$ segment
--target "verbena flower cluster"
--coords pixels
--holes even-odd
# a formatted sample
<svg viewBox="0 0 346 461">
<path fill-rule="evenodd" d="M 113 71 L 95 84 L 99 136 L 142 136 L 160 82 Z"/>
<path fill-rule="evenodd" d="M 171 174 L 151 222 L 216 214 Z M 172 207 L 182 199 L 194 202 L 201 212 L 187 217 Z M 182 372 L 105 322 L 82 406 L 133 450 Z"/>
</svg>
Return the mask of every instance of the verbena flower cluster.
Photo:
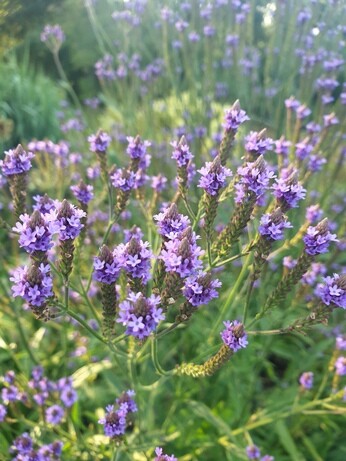
<svg viewBox="0 0 346 461">
<path fill-rule="evenodd" d="M 127 428 L 130 424 L 130 418 L 132 414 L 138 411 L 135 401 L 133 399 L 135 392 L 132 390 L 128 390 L 123 393 L 118 399 L 116 399 L 115 403 L 106 407 L 106 413 L 105 417 L 99 420 L 99 424 L 102 424 L 104 427 L 104 431 L 105 435 L 113 439 L 119 439 L 124 435 Z"/>
</svg>

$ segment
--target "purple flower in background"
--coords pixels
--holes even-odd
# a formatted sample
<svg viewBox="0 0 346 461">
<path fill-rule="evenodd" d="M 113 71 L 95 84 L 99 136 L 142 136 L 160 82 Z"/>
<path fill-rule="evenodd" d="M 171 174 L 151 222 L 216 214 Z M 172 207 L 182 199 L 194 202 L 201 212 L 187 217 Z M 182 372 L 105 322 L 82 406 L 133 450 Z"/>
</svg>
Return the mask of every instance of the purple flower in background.
<svg viewBox="0 0 346 461">
<path fill-rule="evenodd" d="M 247 447 L 246 448 L 246 453 L 249 459 L 258 459 L 260 456 L 260 452 L 259 448 L 255 445 L 251 445 Z"/>
<path fill-rule="evenodd" d="M 342 376 L 346 375 L 346 357 L 340 356 L 342 357 L 337 358 L 337 359 L 335 362 L 335 373 L 340 376 Z"/>
<path fill-rule="evenodd" d="M 306 195 L 306 191 L 300 183 L 298 183 L 298 172 L 295 170 L 286 169 L 288 170 L 282 171 L 282 178 L 276 179 L 276 183 L 273 184 L 272 188 L 274 192 L 274 196 L 278 199 L 278 203 L 283 210 L 287 210 L 291 208 L 295 208 L 298 207 L 298 202 L 303 199 L 304 199 Z"/>
<path fill-rule="evenodd" d="M 165 209 L 160 213 L 154 216 L 154 220 L 157 221 L 158 233 L 164 237 L 171 240 L 174 239 L 184 230 L 190 225 L 190 221 L 188 217 L 183 215 L 179 213 L 177 207 L 175 203 L 173 203 Z"/>
<path fill-rule="evenodd" d="M 37 195 L 33 197 L 34 201 L 36 202 L 33 206 L 33 210 L 38 210 L 40 213 L 45 214 L 50 212 L 50 210 L 54 210 L 59 202 L 56 200 L 51 199 L 46 193 L 44 196 Z"/>
<path fill-rule="evenodd" d="M 200 36 L 197 32 L 193 31 L 188 34 L 188 38 L 190 42 L 195 43 L 199 41 L 200 40 Z"/>
<path fill-rule="evenodd" d="M 291 96 L 291 97 L 285 100 L 285 105 L 287 109 L 292 109 L 296 110 L 300 105 L 300 103 L 299 101 L 294 98 L 296 97 Z"/>
<path fill-rule="evenodd" d="M 274 461 L 274 457 L 270 455 L 266 454 L 268 455 L 264 455 L 260 460 L 261 461 Z"/>
<path fill-rule="evenodd" d="M 65 40 L 65 35 L 60 25 L 53 25 L 47 24 L 44 28 L 42 32 L 40 37 L 42 42 L 46 44 L 51 51 L 58 51 Z"/>
<path fill-rule="evenodd" d="M 117 188 L 125 192 L 130 191 L 136 188 L 137 187 L 136 180 L 136 173 L 133 173 L 135 172 L 124 169 L 117 169 L 111 176 L 111 180 L 113 187 Z"/>
<path fill-rule="evenodd" d="M 100 130 L 99 130 L 96 135 L 91 135 L 88 137 L 88 141 L 90 145 L 90 148 L 89 146 L 91 152 L 105 152 L 109 146 L 109 145 L 111 141 L 111 137 L 106 133 Z"/>
<path fill-rule="evenodd" d="M 143 339 L 149 336 L 151 332 L 155 330 L 160 321 L 164 320 L 165 316 L 162 309 L 158 307 L 160 303 L 160 296 L 152 295 L 148 298 L 144 297 L 142 293 L 136 293 L 130 292 L 127 299 L 119 304 L 119 316 L 116 321 L 127 327 L 125 333 L 133 336 L 139 339 Z"/>
<path fill-rule="evenodd" d="M 305 372 L 300 376 L 299 381 L 300 385 L 306 390 L 308 390 L 312 389 L 314 376 L 313 372 Z"/>
<path fill-rule="evenodd" d="M 197 171 L 203 176 L 200 179 L 198 186 L 204 189 L 207 194 L 214 196 L 218 195 L 220 189 L 226 185 L 226 178 L 232 176 L 232 172 L 227 168 L 222 166 L 220 159 L 217 155 L 213 162 L 206 162 L 206 165 Z"/>
<path fill-rule="evenodd" d="M 70 204 L 65 198 L 57 208 L 56 222 L 60 225 L 59 234 L 59 240 L 71 240 L 76 238 L 80 234 L 81 230 L 84 226 L 81 221 L 86 215 L 86 213 L 77 207 Z M 45 219 L 51 219 L 51 217 L 55 216 L 55 212 L 51 210 L 49 214 L 45 215 Z"/>
<path fill-rule="evenodd" d="M 334 113 L 332 113 L 323 116 L 324 127 L 330 127 L 330 126 L 339 124 L 339 119 L 336 117 Z"/>
<path fill-rule="evenodd" d="M 46 421 L 50 424 L 55 425 L 59 424 L 62 420 L 64 416 L 64 411 L 62 407 L 58 405 L 54 405 L 52 406 L 47 408 L 45 412 Z"/>
<path fill-rule="evenodd" d="M 324 264 L 317 262 L 313 262 L 310 269 L 302 276 L 302 284 L 313 286 L 317 279 L 320 275 L 324 275 L 326 272 L 326 267 Z"/>
<path fill-rule="evenodd" d="M 115 80 L 116 78 L 116 73 L 112 66 L 113 62 L 113 58 L 111 55 L 107 54 L 104 57 L 95 63 L 95 73 L 97 77 L 101 80 Z"/>
<path fill-rule="evenodd" d="M 268 169 L 267 165 L 262 156 L 261 156 L 254 162 L 249 162 L 244 166 L 239 167 L 237 171 L 239 178 L 239 182 L 235 186 L 236 193 L 235 202 L 240 203 L 247 199 L 249 194 L 250 196 L 254 195 L 258 200 L 270 186 L 270 180 L 275 177 L 274 172 Z"/>
<path fill-rule="evenodd" d="M 331 305 L 335 305 L 344 309 L 346 309 L 346 275 L 341 275 L 335 274 L 331 277 L 329 276 L 324 279 L 324 283 L 318 285 L 316 289 L 316 293 L 327 306 Z"/>
<path fill-rule="evenodd" d="M 70 407 L 76 402 L 78 397 L 77 394 L 77 392 L 71 387 L 67 386 L 61 390 L 60 394 L 60 398 L 62 402 L 65 406 L 69 408 Z"/>
<path fill-rule="evenodd" d="M 19 398 L 20 394 L 19 395 L 18 389 L 16 386 L 11 384 L 10 386 L 6 387 L 4 387 L 1 391 L 1 397 L 4 402 L 13 402 L 20 399 Z"/>
<path fill-rule="evenodd" d="M 287 221 L 287 217 L 282 213 L 279 208 L 270 214 L 266 214 L 261 217 L 259 229 L 259 233 L 267 239 L 270 240 L 281 240 L 284 236 L 284 229 L 288 228 L 292 228 L 292 225 Z"/>
<path fill-rule="evenodd" d="M 340 335 L 336 337 L 336 349 L 339 350 L 346 350 L 346 335 Z"/>
<path fill-rule="evenodd" d="M 311 138 L 305 138 L 304 140 L 299 142 L 295 145 L 296 149 L 295 153 L 297 158 L 300 160 L 303 160 L 308 157 L 313 150 L 313 145 L 309 143 L 310 139 Z"/>
<path fill-rule="evenodd" d="M 291 142 L 287 140 L 282 136 L 281 136 L 279 140 L 274 141 L 275 147 L 275 149 L 274 149 L 277 154 L 286 157 L 288 156 L 290 145 L 291 147 Z"/>
<path fill-rule="evenodd" d="M 210 25 L 205 25 L 203 28 L 203 32 L 204 36 L 209 37 L 211 37 L 215 35 L 216 31 L 215 27 L 214 27 Z"/>
<path fill-rule="evenodd" d="M 131 159 L 144 159 L 146 155 L 147 149 L 147 147 L 151 146 L 151 142 L 147 140 L 142 141 L 139 135 L 138 134 L 135 138 L 130 136 L 126 138 L 128 142 L 128 146 L 126 150 L 127 154 L 129 155 Z"/>
<path fill-rule="evenodd" d="M 185 297 L 189 302 L 192 306 L 198 306 L 209 303 L 213 299 L 218 297 L 218 293 L 216 289 L 222 285 L 218 279 L 212 280 L 211 274 L 201 271 L 200 270 L 197 274 L 187 277 L 184 284 L 183 290 L 182 290 Z"/>
<path fill-rule="evenodd" d="M 256 132 L 252 131 L 245 137 L 245 147 L 246 151 L 247 151 L 253 155 L 259 156 L 265 154 L 267 151 L 272 149 L 273 139 L 265 137 L 266 130 L 265 129 L 260 132 Z"/>
<path fill-rule="evenodd" d="M 0 422 L 3 422 L 5 419 L 7 412 L 7 411 L 6 407 L 2 404 L 0 404 Z"/>
<path fill-rule="evenodd" d="M 151 259 L 153 255 L 149 248 L 149 242 L 144 242 L 136 237 L 132 237 L 130 241 L 125 244 L 119 244 L 114 253 L 119 261 L 122 267 L 131 278 L 139 278 L 144 284 L 148 281 L 150 277 Z"/>
<path fill-rule="evenodd" d="M 328 221 L 326 218 L 314 227 L 312 226 L 308 227 L 306 234 L 303 239 L 305 246 L 305 252 L 310 255 L 315 255 L 328 252 L 330 242 L 337 242 L 336 234 L 331 234 L 329 231 L 329 226 Z"/>
<path fill-rule="evenodd" d="M 186 167 L 190 161 L 193 157 L 192 153 L 190 151 L 188 144 L 187 144 L 185 136 L 184 137 L 183 135 L 178 144 L 176 141 L 171 142 L 170 144 L 174 149 L 172 153 L 172 159 L 176 160 L 178 167 Z"/>
<path fill-rule="evenodd" d="M 163 453 L 163 449 L 159 447 L 156 447 L 155 452 L 156 456 L 154 459 L 154 461 L 178 461 L 178 460 L 174 455 L 170 455 L 170 456 Z"/>
<path fill-rule="evenodd" d="M 12 446 L 11 447 L 10 451 L 13 452 L 17 450 L 18 454 L 25 455 L 29 453 L 30 453 L 33 448 L 33 442 L 31 438 L 28 433 L 23 433 L 23 434 L 15 439 Z"/>
<path fill-rule="evenodd" d="M 295 108 L 297 118 L 301 120 L 304 118 L 308 117 L 311 113 L 311 109 L 309 109 L 306 105 L 302 104 Z"/>
<path fill-rule="evenodd" d="M 196 244 L 196 235 L 189 226 L 174 239 L 168 241 L 164 243 L 165 248 L 161 252 L 159 259 L 162 259 L 165 265 L 167 272 L 177 272 L 182 277 L 187 277 L 198 271 L 202 265 L 202 261 L 199 260 L 199 256 L 203 255 L 204 251 Z"/>
<path fill-rule="evenodd" d="M 308 164 L 307 166 L 309 171 L 313 172 L 317 172 L 322 170 L 323 166 L 324 165 L 328 162 L 327 161 L 325 158 L 318 155 L 311 155 L 309 158 Z"/>
<path fill-rule="evenodd" d="M 94 269 L 93 278 L 97 281 L 103 283 L 110 284 L 114 283 L 117 279 L 120 273 L 122 267 L 120 262 L 116 256 L 109 249 L 106 245 L 102 245 L 99 256 L 94 258 L 94 262 L 93 265 Z"/>
<path fill-rule="evenodd" d="M 151 186 L 155 191 L 159 193 L 163 191 L 167 186 L 167 178 L 164 176 L 160 174 L 156 176 L 152 176 L 151 181 Z"/>
<path fill-rule="evenodd" d="M 47 299 L 53 296 L 53 282 L 50 273 L 50 266 L 48 265 L 40 264 L 40 267 L 32 266 L 29 268 L 25 266 L 24 267 L 20 267 L 14 270 L 9 280 L 13 282 L 12 291 L 14 297 L 20 296 L 26 300 L 31 305 L 40 307 L 46 303 Z"/>
<path fill-rule="evenodd" d="M 248 343 L 247 339 L 247 335 L 244 330 L 243 324 L 236 320 L 231 322 L 229 321 L 225 321 L 223 322 L 226 328 L 220 333 L 223 342 L 227 346 L 234 352 L 236 352 L 242 348 L 246 347 Z"/>
<path fill-rule="evenodd" d="M 224 127 L 227 132 L 230 131 L 237 131 L 240 125 L 246 121 L 251 119 L 247 116 L 247 115 L 245 111 L 241 109 L 239 102 L 239 100 L 237 100 L 230 109 L 226 109 L 225 111 L 224 122 L 222 126 Z"/>
<path fill-rule="evenodd" d="M 20 215 L 20 220 L 23 222 L 17 222 L 15 227 L 12 228 L 13 231 L 19 234 L 19 243 L 20 247 L 26 249 L 24 250 L 31 254 L 36 251 L 46 252 L 53 247 L 52 236 L 60 231 L 60 227 L 56 220 L 56 212 L 54 211 L 50 214 L 42 215 L 39 211 L 35 210 L 31 216 L 31 217 L 27 214 Z"/>
<path fill-rule="evenodd" d="M 312 205 L 307 208 L 306 211 L 306 220 L 310 222 L 311 223 L 317 222 L 317 221 L 321 220 L 321 219 L 323 215 L 323 211 L 320 209 L 320 205 L 316 204 L 317 205 Z"/>
<path fill-rule="evenodd" d="M 82 203 L 86 205 L 87 204 L 92 200 L 94 196 L 93 191 L 93 186 L 91 185 L 87 185 L 81 180 L 78 185 L 71 186 L 70 188 L 77 200 Z"/>
<path fill-rule="evenodd" d="M 125 243 L 129 242 L 133 237 L 139 240 L 141 240 L 142 239 L 144 235 L 141 229 L 137 226 L 134 226 L 130 229 L 125 229 L 123 230 L 124 234 L 124 239 Z"/>
<path fill-rule="evenodd" d="M 5 151 L 5 159 L 0 161 L 0 166 L 5 177 L 6 176 L 10 176 L 24 173 L 30 170 L 32 166 L 31 159 L 34 158 L 34 154 L 31 152 L 25 152 L 20 144 L 15 150 Z"/>
</svg>

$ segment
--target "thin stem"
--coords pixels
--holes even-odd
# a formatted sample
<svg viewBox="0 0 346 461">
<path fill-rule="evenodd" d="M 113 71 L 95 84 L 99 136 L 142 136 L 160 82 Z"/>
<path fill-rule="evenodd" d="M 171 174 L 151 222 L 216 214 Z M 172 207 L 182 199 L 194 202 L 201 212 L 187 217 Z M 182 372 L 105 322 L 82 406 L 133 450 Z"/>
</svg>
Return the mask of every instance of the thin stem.
<svg viewBox="0 0 346 461">
<path fill-rule="evenodd" d="M 59 74 L 61 79 L 65 82 L 66 86 L 67 89 L 75 105 L 82 111 L 82 107 L 79 100 L 68 79 L 61 63 L 59 56 L 59 51 L 57 50 L 53 52 L 53 58 Z"/>
<path fill-rule="evenodd" d="M 158 360 L 157 349 L 157 340 L 155 336 L 151 336 L 151 355 L 153 363 L 158 374 L 162 376 L 170 376 L 173 374 L 174 370 L 170 371 L 165 371 L 161 366 Z"/>
</svg>

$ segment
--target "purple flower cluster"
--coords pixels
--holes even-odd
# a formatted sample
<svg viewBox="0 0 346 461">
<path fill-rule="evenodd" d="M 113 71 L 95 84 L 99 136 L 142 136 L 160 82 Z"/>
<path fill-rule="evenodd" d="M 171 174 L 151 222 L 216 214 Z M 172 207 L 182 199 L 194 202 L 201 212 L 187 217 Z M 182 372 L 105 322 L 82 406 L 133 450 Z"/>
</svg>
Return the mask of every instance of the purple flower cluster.
<svg viewBox="0 0 346 461">
<path fill-rule="evenodd" d="M 161 252 L 159 258 L 163 260 L 167 272 L 177 272 L 181 278 L 187 277 L 193 274 L 201 268 L 203 262 L 198 259 L 205 252 L 196 244 L 196 235 L 189 226 L 174 239 L 164 243 L 165 248 Z"/>
<path fill-rule="evenodd" d="M 137 406 L 132 398 L 136 393 L 132 390 L 127 390 L 120 398 L 116 400 L 116 403 L 112 405 L 108 405 L 106 408 L 106 413 L 105 417 L 100 419 L 98 422 L 104 426 L 104 431 L 105 435 L 113 439 L 116 439 L 124 435 L 128 424 L 128 418 L 132 413 L 137 412 Z"/>
<path fill-rule="evenodd" d="M 174 239 L 184 230 L 190 225 L 190 221 L 188 217 L 183 215 L 179 213 L 176 205 L 173 202 L 169 207 L 165 208 L 162 212 L 154 216 L 154 220 L 157 221 L 158 233 L 165 238 L 170 240 Z"/>
<path fill-rule="evenodd" d="M 119 262 L 119 264 L 131 278 L 139 278 L 144 284 L 148 281 L 150 277 L 151 259 L 153 255 L 149 248 L 149 242 L 144 242 L 136 237 L 132 237 L 126 244 L 120 244 L 116 249 L 116 257 Z"/>
<path fill-rule="evenodd" d="M 167 178 L 164 176 L 160 174 L 159 175 L 151 177 L 151 187 L 158 193 L 162 192 L 166 187 L 167 185 Z"/>
<path fill-rule="evenodd" d="M 60 441 L 55 441 L 50 444 L 43 446 L 37 449 L 34 448 L 34 443 L 32 439 L 28 433 L 24 433 L 15 439 L 9 451 L 16 456 L 11 461 L 59 461 L 62 453 L 63 443 Z"/>
<path fill-rule="evenodd" d="M 111 141 L 111 137 L 106 133 L 100 130 L 96 135 L 91 135 L 88 137 L 88 141 L 90 145 L 90 151 L 93 152 L 105 152 L 107 149 Z"/>
<path fill-rule="evenodd" d="M 281 240 L 284 236 L 284 229 L 288 228 L 292 228 L 292 225 L 287 221 L 286 217 L 279 209 L 270 214 L 266 214 L 261 217 L 259 229 L 259 233 L 267 239 L 270 240 Z"/>
<path fill-rule="evenodd" d="M 264 155 L 267 151 L 272 149 L 273 141 L 271 138 L 265 138 L 265 130 L 262 130 L 260 133 L 251 131 L 245 138 L 245 147 L 246 151 L 252 154 L 257 156 Z"/>
<path fill-rule="evenodd" d="M 240 125 L 246 121 L 251 119 L 247 116 L 247 115 L 245 111 L 240 108 L 240 105 L 238 100 L 237 100 L 230 109 L 226 109 L 225 111 L 224 122 L 222 126 L 225 128 L 226 132 L 231 131 L 237 131 Z"/>
<path fill-rule="evenodd" d="M 56 212 L 50 213 L 52 214 L 42 215 L 39 211 L 35 210 L 31 217 L 27 214 L 20 215 L 20 220 L 23 222 L 17 222 L 15 227 L 12 228 L 13 231 L 19 234 L 19 243 L 20 247 L 25 249 L 30 254 L 36 251 L 40 251 L 47 252 L 53 245 L 52 236 L 60 231 L 60 227 L 56 220 Z"/>
<path fill-rule="evenodd" d="M 123 191 L 123 192 L 127 192 L 137 188 L 137 178 L 136 173 L 133 172 L 126 169 L 118 169 L 114 171 L 114 172 L 111 176 L 111 180 L 113 187 L 117 188 Z"/>
<path fill-rule="evenodd" d="M 187 277 L 184 283 L 183 293 L 185 297 L 189 302 L 193 306 L 199 306 L 207 303 L 211 300 L 218 297 L 218 293 L 215 288 L 219 288 L 222 284 L 218 279 L 212 280 L 210 273 L 206 273 L 200 270 L 197 274 Z"/>
<path fill-rule="evenodd" d="M 164 320 L 165 316 L 162 309 L 157 306 L 160 304 L 160 296 L 151 295 L 149 298 L 144 297 L 142 293 L 136 293 L 130 292 L 127 299 L 120 303 L 119 308 L 120 309 L 117 321 L 126 327 L 126 334 L 131 335 L 141 340 L 148 337 L 152 331 L 154 331 L 161 320 Z"/>
<path fill-rule="evenodd" d="M 14 270 L 10 279 L 13 283 L 12 290 L 14 297 L 19 296 L 23 297 L 30 305 L 41 307 L 46 303 L 47 299 L 53 296 L 53 282 L 51 277 L 49 264 L 45 265 L 41 263 L 39 267 L 33 266 L 29 268 L 25 266 L 24 267 L 20 267 Z"/>
<path fill-rule="evenodd" d="M 77 200 L 82 203 L 86 205 L 87 204 L 92 200 L 94 196 L 93 191 L 93 186 L 91 185 L 87 185 L 81 180 L 78 185 L 71 186 L 70 188 Z"/>
<path fill-rule="evenodd" d="M 275 147 L 275 152 L 279 155 L 286 157 L 288 156 L 290 145 L 291 147 L 291 142 L 287 140 L 282 136 L 279 140 L 274 141 Z"/>
<path fill-rule="evenodd" d="M 93 266 L 94 268 L 94 272 L 93 277 L 96 281 L 107 284 L 111 284 L 116 281 L 120 273 L 122 266 L 115 252 L 111 252 L 107 246 L 103 245 L 100 251 L 99 256 L 94 258 L 94 262 Z"/>
<path fill-rule="evenodd" d="M 232 172 L 227 168 L 222 166 L 219 157 L 216 157 L 213 162 L 206 162 L 206 165 L 197 171 L 203 176 L 200 179 L 198 186 L 204 189 L 207 194 L 214 196 L 218 195 L 221 188 L 223 188 L 226 184 L 226 178 L 232 176 Z"/>
<path fill-rule="evenodd" d="M 185 136 L 183 136 L 179 143 L 175 141 L 171 142 L 170 144 L 174 149 L 172 155 L 172 159 L 176 160 L 178 167 L 186 167 L 190 161 L 193 157 L 192 153 L 191 153 L 188 145 L 186 142 Z"/>
<path fill-rule="evenodd" d="M 314 227 L 312 226 L 308 227 L 306 234 L 303 238 L 305 246 L 305 252 L 310 255 L 315 255 L 328 252 L 330 242 L 338 242 L 336 234 L 330 233 L 327 219 L 323 219 L 318 225 Z"/>
<path fill-rule="evenodd" d="M 128 142 L 128 146 L 126 150 L 127 154 L 129 155 L 131 159 L 144 159 L 146 155 L 147 147 L 151 146 L 151 142 L 146 140 L 142 141 L 139 136 L 133 137 L 128 137 L 126 138 Z"/>
<path fill-rule="evenodd" d="M 246 347 L 248 343 L 247 339 L 247 335 L 244 330 L 243 324 L 236 320 L 231 322 L 229 321 L 225 321 L 223 322 L 226 328 L 220 333 L 223 342 L 227 346 L 234 352 L 236 352 L 242 348 Z"/>
<path fill-rule="evenodd" d="M 15 150 L 5 151 L 5 159 L 0 161 L 0 166 L 4 175 L 6 176 L 10 176 L 24 173 L 30 170 L 32 166 L 31 159 L 34 158 L 34 154 L 31 152 L 25 152 L 20 144 Z"/>
<path fill-rule="evenodd" d="M 266 163 L 263 159 L 262 155 L 254 162 L 249 162 L 244 166 L 239 167 L 237 171 L 239 178 L 239 182 L 235 185 L 236 193 L 235 202 L 240 203 L 244 201 L 249 194 L 255 196 L 258 200 L 269 187 L 270 181 L 275 177 L 274 172 L 269 170 Z"/>
<path fill-rule="evenodd" d="M 170 456 L 163 453 L 163 449 L 159 447 L 156 447 L 155 452 L 156 456 L 154 459 L 154 461 L 178 461 L 178 459 L 173 455 Z"/>
<path fill-rule="evenodd" d="M 34 201 L 37 202 L 33 205 L 33 209 L 38 211 L 43 214 L 49 213 L 51 210 L 55 210 L 59 203 L 59 201 L 51 199 L 46 193 L 44 196 L 37 195 L 33 197 Z"/>
<path fill-rule="evenodd" d="M 71 240 L 76 238 L 80 234 L 81 230 L 84 226 L 82 223 L 81 219 L 85 217 L 86 213 L 73 205 L 69 204 L 67 200 L 63 200 L 57 208 L 56 213 L 56 221 L 60 227 L 59 232 L 59 240 Z M 46 219 L 50 219 L 49 216 L 55 216 L 55 212 L 51 210 L 49 215 L 45 215 Z"/>
<path fill-rule="evenodd" d="M 313 372 L 305 372 L 300 376 L 299 381 L 300 385 L 305 389 L 308 390 L 312 389 L 313 384 L 314 376 Z"/>
<path fill-rule="evenodd" d="M 339 276 L 338 274 L 335 274 L 331 277 L 329 276 L 324 279 L 324 284 L 319 284 L 316 289 L 316 293 L 327 306 L 331 305 L 335 305 L 344 309 L 346 309 L 346 275 Z"/>
<path fill-rule="evenodd" d="M 275 184 L 273 184 L 272 188 L 274 192 L 274 196 L 278 199 L 280 206 L 285 210 L 298 207 L 298 202 L 303 199 L 304 199 L 306 195 L 306 191 L 301 184 L 297 181 L 298 172 L 295 170 L 291 171 L 289 168 L 288 170 L 283 170 L 281 178 L 277 179 Z"/>
<path fill-rule="evenodd" d="M 60 25 L 53 25 L 47 24 L 44 28 L 41 34 L 41 41 L 45 43 L 48 42 L 53 41 L 58 43 L 61 44 L 63 43 L 65 39 L 65 35 Z"/>
<path fill-rule="evenodd" d="M 246 448 L 246 453 L 249 459 L 258 459 L 260 456 L 260 449 L 255 445 L 251 445 L 247 447 Z"/>
</svg>

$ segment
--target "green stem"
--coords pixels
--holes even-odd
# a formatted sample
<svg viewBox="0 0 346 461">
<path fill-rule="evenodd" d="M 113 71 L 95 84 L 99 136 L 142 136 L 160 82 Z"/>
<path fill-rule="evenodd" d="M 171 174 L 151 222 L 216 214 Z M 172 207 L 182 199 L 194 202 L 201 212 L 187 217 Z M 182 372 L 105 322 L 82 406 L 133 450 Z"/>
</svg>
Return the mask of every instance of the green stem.
<svg viewBox="0 0 346 461">
<path fill-rule="evenodd" d="M 153 363 L 158 374 L 162 376 L 170 376 L 173 374 L 174 370 L 169 371 L 165 371 L 161 366 L 158 359 L 157 348 L 157 340 L 155 336 L 151 336 L 151 355 Z"/>
</svg>

